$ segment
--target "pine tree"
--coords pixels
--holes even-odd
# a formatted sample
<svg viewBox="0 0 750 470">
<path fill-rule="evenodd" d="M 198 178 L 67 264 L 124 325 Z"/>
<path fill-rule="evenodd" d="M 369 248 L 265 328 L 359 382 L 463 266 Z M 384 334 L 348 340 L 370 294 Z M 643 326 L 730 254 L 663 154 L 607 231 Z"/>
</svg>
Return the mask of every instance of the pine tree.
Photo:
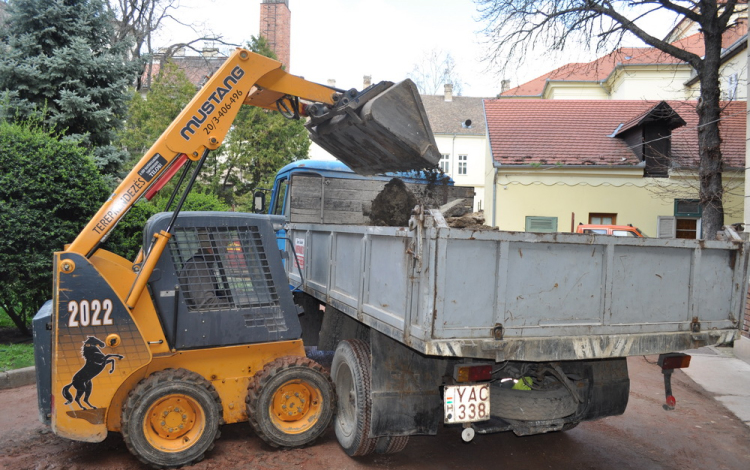
<svg viewBox="0 0 750 470">
<path fill-rule="evenodd" d="M 21 118 L 42 112 L 48 125 L 67 136 L 84 136 L 84 142 L 93 150 L 97 164 L 104 173 L 111 174 L 117 171 L 127 154 L 114 148 L 111 144 L 126 112 L 129 96 L 126 88 L 133 81 L 136 70 L 125 58 L 127 43 L 112 44 L 113 31 L 111 17 L 102 0 L 9 0 L 6 21 L 0 37 L 0 93 L 7 95 L 0 106 L 8 107 L 3 114 Z"/>
</svg>

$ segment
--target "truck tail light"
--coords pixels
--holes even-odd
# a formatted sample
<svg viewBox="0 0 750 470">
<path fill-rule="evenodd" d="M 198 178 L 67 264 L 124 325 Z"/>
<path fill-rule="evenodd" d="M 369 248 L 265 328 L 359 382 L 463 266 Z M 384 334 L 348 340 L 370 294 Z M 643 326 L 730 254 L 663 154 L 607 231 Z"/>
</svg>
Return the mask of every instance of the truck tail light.
<svg viewBox="0 0 750 470">
<path fill-rule="evenodd" d="M 665 410 L 670 411 L 675 409 L 676 401 L 675 397 L 672 395 L 671 376 L 674 369 L 685 368 L 689 367 L 691 356 L 683 353 L 669 353 L 665 354 L 661 354 L 658 359 L 657 364 L 661 367 L 664 378 L 666 402 L 663 406 Z"/>
<path fill-rule="evenodd" d="M 667 354 L 661 354 L 658 359 L 657 363 L 663 370 L 667 370 L 683 368 L 688 368 L 690 364 L 691 356 L 683 353 L 669 353 Z"/>
<path fill-rule="evenodd" d="M 460 383 L 486 381 L 490 380 L 492 375 L 492 365 L 461 365 L 456 367 L 454 375 L 455 380 Z"/>
</svg>

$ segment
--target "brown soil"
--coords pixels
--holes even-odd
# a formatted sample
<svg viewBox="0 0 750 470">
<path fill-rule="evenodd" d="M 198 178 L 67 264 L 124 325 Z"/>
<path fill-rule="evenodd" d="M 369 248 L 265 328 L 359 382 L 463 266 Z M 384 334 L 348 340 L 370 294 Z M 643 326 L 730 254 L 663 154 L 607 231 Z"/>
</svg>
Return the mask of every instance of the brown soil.
<svg viewBox="0 0 750 470">
<path fill-rule="evenodd" d="M 413 209 L 417 204 L 418 201 L 416 197 L 405 185 L 403 181 L 397 178 L 393 178 L 386 185 L 373 201 L 370 216 L 372 225 L 381 226 L 391 226 L 402 227 L 407 226 Z"/>
</svg>

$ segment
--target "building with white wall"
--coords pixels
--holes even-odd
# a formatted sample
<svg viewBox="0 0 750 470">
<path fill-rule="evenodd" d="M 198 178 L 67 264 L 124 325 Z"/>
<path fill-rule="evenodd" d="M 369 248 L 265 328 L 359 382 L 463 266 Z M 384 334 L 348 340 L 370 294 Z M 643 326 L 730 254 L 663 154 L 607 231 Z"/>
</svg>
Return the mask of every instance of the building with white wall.
<svg viewBox="0 0 750 470">
<path fill-rule="evenodd" d="M 439 150 L 441 154 L 440 167 L 444 173 L 451 177 L 457 186 L 470 186 L 475 188 L 474 211 L 484 210 L 485 192 L 484 188 L 485 178 L 487 140 L 483 104 L 483 98 L 458 96 L 453 96 L 451 85 L 445 85 L 444 95 L 422 95 L 422 101 Z"/>
</svg>

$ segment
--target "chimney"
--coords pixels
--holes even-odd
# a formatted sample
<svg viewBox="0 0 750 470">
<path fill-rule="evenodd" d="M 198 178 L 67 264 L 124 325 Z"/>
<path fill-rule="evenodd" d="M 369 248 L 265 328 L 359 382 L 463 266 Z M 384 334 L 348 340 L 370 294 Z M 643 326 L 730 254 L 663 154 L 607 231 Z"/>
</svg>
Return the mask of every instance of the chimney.
<svg viewBox="0 0 750 470">
<path fill-rule="evenodd" d="M 445 84 L 444 87 L 444 101 L 448 102 L 452 102 L 452 84 Z"/>
<path fill-rule="evenodd" d="M 205 57 L 217 57 L 218 55 L 218 48 L 208 47 L 204 47 L 202 51 L 202 56 Z"/>
<path fill-rule="evenodd" d="M 501 94 L 510 89 L 510 80 L 504 79 L 505 80 L 501 80 Z"/>
<path fill-rule="evenodd" d="M 290 71 L 290 37 L 291 13 L 289 7 L 289 0 L 262 0 L 260 7 L 260 33 L 267 41 L 270 47 L 276 55 L 278 60 L 284 65 L 286 71 Z"/>
<path fill-rule="evenodd" d="M 364 75 L 363 78 L 363 89 L 365 89 L 371 86 L 372 82 L 372 78 L 371 75 Z"/>
</svg>

